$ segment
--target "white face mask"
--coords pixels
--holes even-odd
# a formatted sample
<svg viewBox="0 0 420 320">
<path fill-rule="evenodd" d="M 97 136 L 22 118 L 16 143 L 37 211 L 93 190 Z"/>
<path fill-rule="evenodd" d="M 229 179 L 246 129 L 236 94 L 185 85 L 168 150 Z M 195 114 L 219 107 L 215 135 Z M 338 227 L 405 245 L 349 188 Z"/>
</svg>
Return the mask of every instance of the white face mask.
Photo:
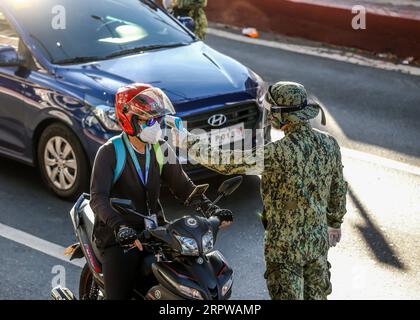
<svg viewBox="0 0 420 320">
<path fill-rule="evenodd" d="M 154 144 L 158 142 L 162 135 L 162 132 L 160 124 L 157 121 L 153 126 L 142 129 L 138 136 L 143 142 L 150 144 Z"/>
</svg>

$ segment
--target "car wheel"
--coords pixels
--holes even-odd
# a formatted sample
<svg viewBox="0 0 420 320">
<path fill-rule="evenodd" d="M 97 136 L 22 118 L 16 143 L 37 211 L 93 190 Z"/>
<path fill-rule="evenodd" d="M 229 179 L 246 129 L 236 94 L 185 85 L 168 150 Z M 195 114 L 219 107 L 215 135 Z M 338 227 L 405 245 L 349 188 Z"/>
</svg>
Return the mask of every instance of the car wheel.
<svg viewBox="0 0 420 320">
<path fill-rule="evenodd" d="M 38 163 L 42 178 L 49 188 L 59 197 L 70 199 L 74 199 L 87 189 L 89 178 L 89 169 L 86 157 L 82 147 L 77 137 L 65 125 L 59 124 L 53 124 L 46 128 L 41 135 L 38 146 Z"/>
</svg>

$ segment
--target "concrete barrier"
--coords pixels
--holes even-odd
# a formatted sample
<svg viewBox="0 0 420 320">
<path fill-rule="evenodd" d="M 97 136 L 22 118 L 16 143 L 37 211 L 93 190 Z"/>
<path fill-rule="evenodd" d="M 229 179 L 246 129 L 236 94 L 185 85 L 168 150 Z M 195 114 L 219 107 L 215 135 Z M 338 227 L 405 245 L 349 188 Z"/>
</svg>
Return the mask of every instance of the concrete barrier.
<svg viewBox="0 0 420 320">
<path fill-rule="evenodd" d="M 329 1 L 277 0 L 209 0 L 206 11 L 209 21 L 216 22 L 242 27 L 255 27 L 262 31 L 272 32 L 339 45 L 363 49 L 375 52 L 390 52 L 403 58 L 412 56 L 420 60 L 420 11 L 405 11 L 385 10 L 377 6 L 368 6 L 366 18 L 367 28 L 363 30 L 353 30 L 352 21 L 355 15 L 352 11 L 352 5 L 348 4 Z"/>
</svg>

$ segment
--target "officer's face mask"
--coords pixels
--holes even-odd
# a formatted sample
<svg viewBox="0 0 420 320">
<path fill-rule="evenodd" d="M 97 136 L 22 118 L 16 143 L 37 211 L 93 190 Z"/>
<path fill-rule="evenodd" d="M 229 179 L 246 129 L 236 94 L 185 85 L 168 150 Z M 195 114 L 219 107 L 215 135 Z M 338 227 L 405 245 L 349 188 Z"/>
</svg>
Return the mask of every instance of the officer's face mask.
<svg viewBox="0 0 420 320">
<path fill-rule="evenodd" d="M 271 96 L 271 95 L 268 90 L 264 96 L 261 99 L 260 103 L 266 111 L 267 115 L 267 120 L 270 125 L 275 129 L 280 130 L 286 123 L 287 125 L 287 121 L 283 119 L 280 109 L 275 109 L 275 106 L 273 102 L 274 101 Z"/>
<path fill-rule="evenodd" d="M 138 136 L 143 143 L 153 144 L 157 143 L 161 137 L 162 136 L 162 132 L 161 128 L 160 121 L 159 121 L 155 119 L 150 119 L 152 120 L 156 120 L 152 122 L 149 120 L 148 122 L 141 125 L 141 130 Z"/>
</svg>

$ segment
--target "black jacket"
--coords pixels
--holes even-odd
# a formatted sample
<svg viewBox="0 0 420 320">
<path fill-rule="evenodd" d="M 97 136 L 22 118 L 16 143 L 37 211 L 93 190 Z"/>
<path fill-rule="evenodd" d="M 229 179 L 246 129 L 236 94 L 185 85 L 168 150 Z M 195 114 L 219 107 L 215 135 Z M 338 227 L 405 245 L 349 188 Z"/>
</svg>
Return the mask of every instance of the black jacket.
<svg viewBox="0 0 420 320">
<path fill-rule="evenodd" d="M 116 164 L 116 156 L 112 142 L 106 142 L 99 150 L 95 158 L 91 181 L 91 196 L 90 205 L 95 215 L 94 236 L 98 248 L 105 248 L 116 244 L 114 232 L 119 226 L 123 224 L 139 230 L 144 230 L 144 219 L 135 215 L 128 215 L 124 216 L 114 210 L 110 204 L 110 198 L 119 198 L 132 200 L 138 212 L 147 215 L 146 192 L 129 154 L 126 149 L 126 164 L 119 178 L 113 186 L 113 177 Z M 172 148 L 164 141 L 159 141 L 164 157 L 164 162 L 162 174 L 159 173 L 159 167 L 153 147 L 150 152 L 151 158 L 147 187 L 151 212 L 157 214 L 160 222 L 164 221 L 164 213 L 159 201 L 160 189 L 163 181 L 180 201 L 184 202 L 193 190 L 195 186 L 183 170 Z M 136 153 L 140 165 L 143 171 L 145 167 L 145 155 Z"/>
</svg>

